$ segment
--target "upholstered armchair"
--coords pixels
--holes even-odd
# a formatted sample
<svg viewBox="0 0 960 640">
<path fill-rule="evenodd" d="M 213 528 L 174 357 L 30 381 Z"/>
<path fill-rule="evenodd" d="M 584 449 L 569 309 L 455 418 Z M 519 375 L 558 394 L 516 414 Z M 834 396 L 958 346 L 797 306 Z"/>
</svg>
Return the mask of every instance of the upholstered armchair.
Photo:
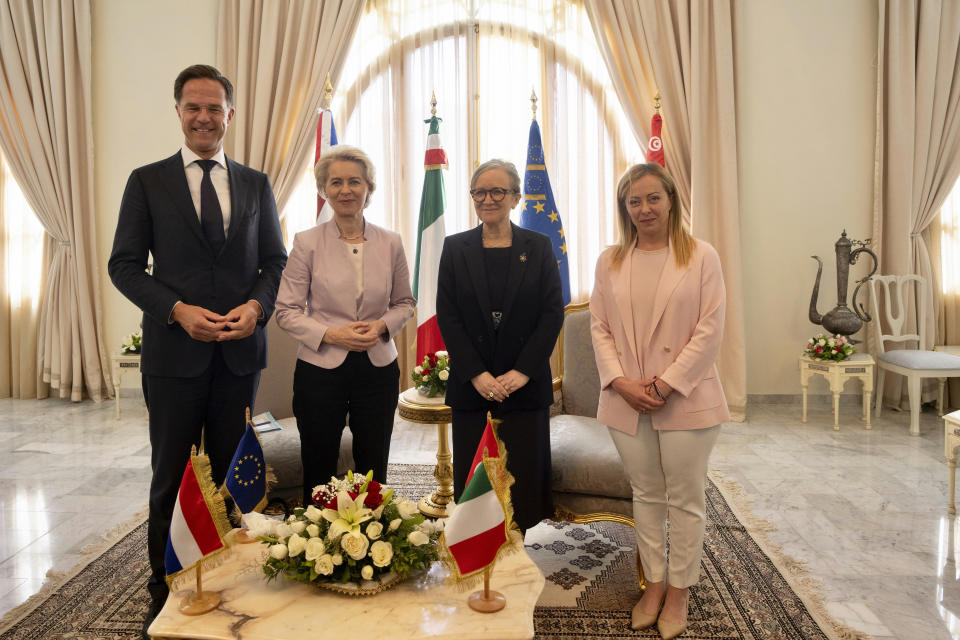
<svg viewBox="0 0 960 640">
<path fill-rule="evenodd" d="M 632 490 L 618 453 L 606 427 L 596 420 L 600 383 L 591 338 L 589 303 L 567 305 L 562 331 L 558 339 L 558 374 L 554 381 L 554 390 L 560 392 L 558 403 L 559 413 L 550 418 L 552 468 L 555 511 L 555 519 L 579 523 L 610 521 L 633 527 Z M 637 567 L 640 589 L 646 588 L 643 571 L 638 559 Z"/>
</svg>

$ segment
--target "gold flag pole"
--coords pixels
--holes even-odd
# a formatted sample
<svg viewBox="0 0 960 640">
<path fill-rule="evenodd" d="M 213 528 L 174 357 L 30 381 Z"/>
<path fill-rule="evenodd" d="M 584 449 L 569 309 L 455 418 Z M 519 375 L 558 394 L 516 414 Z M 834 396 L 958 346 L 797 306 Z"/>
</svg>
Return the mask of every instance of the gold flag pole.
<svg viewBox="0 0 960 640">
<path fill-rule="evenodd" d="M 470 608 L 478 612 L 485 613 L 493 613 L 501 610 L 505 607 L 506 601 L 505 597 L 501 592 L 490 590 L 490 577 L 492 564 L 484 568 L 483 576 L 484 582 L 483 590 L 472 592 L 468 599 L 468 604 Z"/>
<path fill-rule="evenodd" d="M 661 95 L 658 90 L 654 98 L 654 108 L 656 114 L 660 114 L 661 108 Z"/>
</svg>

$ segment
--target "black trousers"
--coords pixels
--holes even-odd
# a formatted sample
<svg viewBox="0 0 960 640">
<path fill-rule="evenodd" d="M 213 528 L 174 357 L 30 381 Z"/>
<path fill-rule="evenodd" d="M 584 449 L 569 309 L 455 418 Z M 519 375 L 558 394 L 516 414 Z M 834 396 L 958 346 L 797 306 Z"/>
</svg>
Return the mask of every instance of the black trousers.
<svg viewBox="0 0 960 640">
<path fill-rule="evenodd" d="M 342 434 L 348 412 L 353 441 L 354 471 L 365 474 L 372 469 L 375 480 L 385 482 L 395 412 L 398 403 L 399 367 L 396 360 L 383 367 L 373 366 L 366 352 L 349 352 L 344 362 L 336 368 L 326 369 L 298 359 L 295 370 L 293 406 L 301 441 L 301 456 L 304 476 L 303 485 L 304 506 L 310 504 L 314 487 L 325 483 L 336 473 Z"/>
<path fill-rule="evenodd" d="M 524 531 L 553 516 L 552 474 L 549 434 L 549 408 L 505 411 L 495 409 L 491 412 L 493 418 L 503 420 L 496 431 L 507 452 L 507 468 L 516 480 L 511 489 L 511 499 L 514 510 L 514 519 L 520 529 Z M 487 422 L 485 411 L 466 411 L 453 408 L 452 413 L 452 433 L 455 500 L 459 499 L 464 490 L 470 467 Z"/>
<path fill-rule="evenodd" d="M 202 434 L 204 449 L 210 459 L 213 479 L 217 487 L 223 483 L 227 469 L 245 428 L 245 408 L 253 406 L 260 373 L 238 376 L 232 373 L 224 361 L 218 344 L 207 370 L 198 377 L 182 378 L 144 375 L 141 382 L 149 415 L 152 476 L 150 491 L 148 525 L 148 552 L 152 573 L 148 587 L 154 601 L 165 599 L 167 594 L 164 559 L 172 514 L 179 488 L 192 446 L 200 447 Z"/>
</svg>

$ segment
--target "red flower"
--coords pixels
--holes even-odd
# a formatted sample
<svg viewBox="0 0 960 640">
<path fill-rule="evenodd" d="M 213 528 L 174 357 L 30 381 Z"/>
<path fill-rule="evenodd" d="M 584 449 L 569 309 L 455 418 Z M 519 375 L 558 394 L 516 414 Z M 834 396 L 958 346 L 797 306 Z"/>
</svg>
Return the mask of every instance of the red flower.
<svg viewBox="0 0 960 640">
<path fill-rule="evenodd" d="M 815 350 L 815 353 L 819 354 L 823 352 L 823 348 L 818 346 Z"/>
<path fill-rule="evenodd" d="M 429 369 L 424 368 L 422 371 L 421 375 L 425 380 L 429 375 L 431 370 Z"/>
</svg>

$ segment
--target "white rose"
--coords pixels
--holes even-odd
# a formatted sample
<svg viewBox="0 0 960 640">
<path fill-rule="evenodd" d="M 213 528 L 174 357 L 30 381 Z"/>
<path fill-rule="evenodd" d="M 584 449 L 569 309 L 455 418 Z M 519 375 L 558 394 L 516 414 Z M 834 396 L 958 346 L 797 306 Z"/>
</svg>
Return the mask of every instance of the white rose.
<svg viewBox="0 0 960 640">
<path fill-rule="evenodd" d="M 447 381 L 449 377 L 449 371 L 447 370 L 440 370 L 438 374 L 439 379 L 443 381 Z"/>
<path fill-rule="evenodd" d="M 366 536 L 358 532 L 343 535 L 340 540 L 341 547 L 349 556 L 355 560 L 359 560 L 365 557 L 368 549 L 369 541 Z"/>
<path fill-rule="evenodd" d="M 282 560 L 286 558 L 288 554 L 288 547 L 284 544 L 274 544 L 269 547 L 269 552 L 271 557 L 278 560 Z"/>
<path fill-rule="evenodd" d="M 366 580 L 371 580 L 373 576 L 373 568 L 369 565 L 364 565 L 361 570 L 361 576 Z"/>
<path fill-rule="evenodd" d="M 291 514 L 287 519 L 287 520 L 288 523 L 292 523 L 296 521 L 298 519 L 297 518 L 295 514 Z"/>
<path fill-rule="evenodd" d="M 435 354 L 438 358 L 448 356 L 448 352 L 443 350 L 439 350 Z"/>
<path fill-rule="evenodd" d="M 320 575 L 326 576 L 333 574 L 334 565 L 332 558 L 329 554 L 325 554 L 316 559 L 315 566 L 315 571 Z"/>
<path fill-rule="evenodd" d="M 405 499 L 398 502 L 397 507 L 401 518 L 405 520 L 410 518 L 418 512 L 417 504 L 411 500 Z"/>
<path fill-rule="evenodd" d="M 320 530 L 318 525 L 314 524 L 311 524 L 306 527 L 306 531 L 310 537 L 317 538 L 320 534 Z"/>
<path fill-rule="evenodd" d="M 308 518 L 313 523 L 319 522 L 322 517 L 322 511 L 313 505 L 312 504 L 307 507 L 303 515 Z"/>
<path fill-rule="evenodd" d="M 423 370 L 421 366 L 417 366 L 414 368 L 414 372 L 419 375 L 421 375 Z"/>
<path fill-rule="evenodd" d="M 818 345 L 821 346 L 825 346 L 826 342 L 825 339 L 821 338 L 818 342 Z"/>
<path fill-rule="evenodd" d="M 393 531 L 397 530 L 402 522 L 401 518 L 396 518 L 391 521 L 389 525 L 389 531 Z"/>
<path fill-rule="evenodd" d="M 289 551 L 291 557 L 299 555 L 305 549 L 307 540 L 295 533 L 289 537 L 289 539 L 287 543 Z"/>
<path fill-rule="evenodd" d="M 294 534 L 299 534 L 303 533 L 306 527 L 306 523 L 302 521 L 297 521 L 290 524 L 291 528 Z"/>
<path fill-rule="evenodd" d="M 376 540 L 381 537 L 383 530 L 383 526 L 380 522 L 374 521 L 367 525 L 366 529 L 366 533 L 367 537 L 371 540 Z"/>
<path fill-rule="evenodd" d="M 336 566 L 340 566 L 343 562 L 343 558 L 341 554 L 337 553 L 332 555 L 332 563 Z"/>
<path fill-rule="evenodd" d="M 308 561 L 313 561 L 324 555 L 325 551 L 323 540 L 320 538 L 314 537 L 308 539 L 305 548 L 305 559 Z"/>
<path fill-rule="evenodd" d="M 380 567 L 385 567 L 389 565 L 392 559 L 393 553 L 392 545 L 388 542 L 381 540 L 372 543 L 370 550 L 370 556 L 375 566 Z"/>
<path fill-rule="evenodd" d="M 828 341 L 828 345 L 832 347 L 836 345 L 836 341 L 834 338 L 830 338 Z"/>
<path fill-rule="evenodd" d="M 407 539 L 409 543 L 415 546 L 420 546 L 429 542 L 429 538 L 426 534 L 419 530 L 414 530 L 408 535 Z"/>
</svg>

